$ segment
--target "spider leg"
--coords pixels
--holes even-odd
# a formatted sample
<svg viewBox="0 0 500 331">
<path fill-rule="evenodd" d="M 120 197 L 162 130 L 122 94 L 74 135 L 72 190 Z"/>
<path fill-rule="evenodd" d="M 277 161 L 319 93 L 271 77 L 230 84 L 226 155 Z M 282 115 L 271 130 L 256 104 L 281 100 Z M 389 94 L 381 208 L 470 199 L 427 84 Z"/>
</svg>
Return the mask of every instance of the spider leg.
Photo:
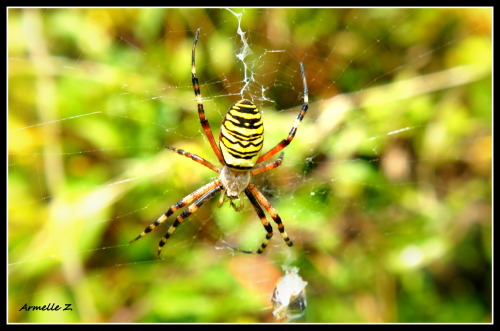
<svg viewBox="0 0 500 331">
<path fill-rule="evenodd" d="M 278 229 L 285 242 L 288 246 L 292 246 L 293 244 L 292 240 L 288 236 L 286 232 L 283 224 L 280 217 L 276 211 L 267 199 L 253 184 L 249 184 L 247 188 L 255 197 L 258 202 L 265 208 L 274 221 L 278 225 Z"/>
<path fill-rule="evenodd" d="M 242 198 L 238 197 L 239 201 L 239 206 L 236 206 L 235 202 L 234 204 L 234 199 L 230 199 L 230 204 L 233 208 L 237 212 L 242 210 L 244 206 L 244 200 Z"/>
<path fill-rule="evenodd" d="M 151 224 L 138 236 L 128 243 L 132 243 L 138 240 L 143 237 L 165 221 L 170 216 L 176 211 L 181 208 L 191 203 L 205 194 L 210 191 L 221 186 L 221 182 L 218 178 L 217 180 L 213 181 L 190 194 L 185 197 L 170 207 L 167 212 L 160 216 L 155 222 Z"/>
<path fill-rule="evenodd" d="M 199 119 L 202 126 L 212 148 L 214 152 L 219 160 L 221 164 L 225 164 L 221 153 L 219 149 L 215 140 L 208 121 L 205 116 L 205 113 L 202 100 L 198 79 L 196 75 L 195 60 L 195 55 L 196 45 L 199 37 L 200 29 L 198 29 L 196 33 L 192 49 L 192 71 L 191 69 L 192 82 L 198 108 Z"/>
<path fill-rule="evenodd" d="M 262 166 L 255 169 L 251 170 L 250 174 L 253 176 L 258 174 L 275 168 L 281 165 L 283 159 L 284 153 L 283 151 L 279 156 L 277 160 L 266 164 Z"/>
<path fill-rule="evenodd" d="M 274 147 L 264 154 L 259 157 L 257 164 L 268 159 L 283 149 L 290 144 L 294 137 L 296 133 L 298 127 L 305 115 L 308 109 L 309 104 L 308 101 L 308 90 L 306 78 L 303 64 L 301 61 L 300 66 L 303 83 L 304 99 L 303 105 L 291 129 L 287 138 L 283 140 Z"/>
<path fill-rule="evenodd" d="M 219 168 L 208 161 L 194 154 L 184 151 L 185 150 L 175 148 L 175 147 L 166 146 L 164 147 L 179 154 L 187 157 L 198 163 L 199 163 L 212 170 L 218 173 L 220 173 L 220 168 Z"/>
<path fill-rule="evenodd" d="M 179 225 L 188 217 L 196 212 L 202 205 L 216 194 L 222 189 L 222 186 L 219 182 L 219 185 L 213 188 L 206 192 L 198 199 L 185 210 L 176 218 L 174 222 L 169 228 L 163 238 L 160 240 L 158 248 L 158 256 L 160 256 L 162 248 L 166 244 L 167 240 L 171 237 Z M 217 182 L 218 180 L 214 181 Z"/>
<path fill-rule="evenodd" d="M 262 209 L 257 200 L 250 190 L 245 188 L 245 193 L 248 198 L 252 204 L 267 233 L 265 238 L 258 250 L 254 252 L 240 249 L 225 242 L 223 242 L 226 246 L 236 251 L 248 254 L 262 254 L 267 247 L 269 242 L 273 235 L 273 230 Z"/>
</svg>

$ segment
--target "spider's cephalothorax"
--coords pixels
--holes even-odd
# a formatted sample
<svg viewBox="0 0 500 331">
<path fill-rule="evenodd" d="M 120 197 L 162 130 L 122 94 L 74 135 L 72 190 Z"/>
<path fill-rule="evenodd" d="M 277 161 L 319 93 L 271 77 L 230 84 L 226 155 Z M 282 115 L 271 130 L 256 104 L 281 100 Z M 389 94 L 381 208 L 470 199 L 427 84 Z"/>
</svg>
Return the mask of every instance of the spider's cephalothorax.
<svg viewBox="0 0 500 331">
<path fill-rule="evenodd" d="M 235 103 L 228 111 L 222 122 L 219 138 L 219 147 L 216 142 L 207 119 L 206 119 L 195 66 L 195 51 L 200 32 L 198 28 L 192 48 L 192 64 L 191 75 L 198 108 L 198 113 L 202 127 L 214 152 L 222 166 L 221 168 L 194 154 L 172 147 L 165 147 L 197 162 L 218 173 L 219 177 L 185 197 L 173 205 L 153 223 L 148 226 L 141 234 L 130 242 L 134 242 L 153 230 L 180 208 L 188 206 L 175 220 L 159 243 L 158 250 L 158 256 L 167 241 L 182 221 L 194 213 L 207 201 L 221 191 L 222 193 L 219 205 L 223 204 L 225 195 L 229 198 L 233 207 L 237 210 L 242 209 L 242 200 L 240 200 L 240 207 L 236 207 L 232 200 L 239 198 L 243 192 L 252 204 L 267 233 L 265 238 L 260 247 L 255 252 L 259 254 L 265 250 L 273 234 L 273 230 L 263 211 L 262 206 L 276 223 L 279 231 L 288 247 L 293 245 L 285 230 L 280 217 L 264 195 L 250 182 L 252 176 L 276 168 L 282 163 L 283 153 L 281 153 L 276 161 L 257 166 L 282 150 L 292 141 L 299 125 L 308 109 L 308 92 L 306 78 L 303 65 L 300 63 L 304 94 L 304 101 L 301 109 L 287 137 L 264 154 L 260 155 L 263 144 L 263 125 L 261 113 L 253 102 L 243 99 Z M 227 245 L 235 250 L 246 253 L 253 253 L 240 249 Z"/>
<path fill-rule="evenodd" d="M 244 171 L 232 170 L 228 165 L 222 167 L 219 178 L 226 194 L 230 199 L 234 199 L 239 198 L 240 194 L 246 189 L 250 181 L 250 171 Z"/>
</svg>

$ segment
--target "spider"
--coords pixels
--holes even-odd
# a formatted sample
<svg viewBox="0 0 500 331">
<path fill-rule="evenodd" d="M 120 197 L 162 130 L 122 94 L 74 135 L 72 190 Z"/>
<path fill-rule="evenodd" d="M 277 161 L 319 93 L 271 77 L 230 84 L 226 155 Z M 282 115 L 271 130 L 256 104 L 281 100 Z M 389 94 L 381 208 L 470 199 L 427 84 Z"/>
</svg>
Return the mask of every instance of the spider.
<svg viewBox="0 0 500 331">
<path fill-rule="evenodd" d="M 280 217 L 267 199 L 250 181 L 251 177 L 277 167 L 281 165 L 284 153 L 280 153 L 276 161 L 260 165 L 263 161 L 267 160 L 288 146 L 295 136 L 297 129 L 308 109 L 308 89 L 303 64 L 300 63 L 304 94 L 302 107 L 287 137 L 261 156 L 260 154 L 263 144 L 263 123 L 261 113 L 254 103 L 246 99 L 239 100 L 229 109 L 222 122 L 219 138 L 219 147 L 215 140 L 210 126 L 205 114 L 195 66 L 195 51 L 201 29 L 197 29 L 192 49 L 192 67 L 191 72 L 192 82 L 197 104 L 199 118 L 203 129 L 214 152 L 222 166 L 221 168 L 196 155 L 177 148 L 166 146 L 166 148 L 190 159 L 218 173 L 219 177 L 183 198 L 173 205 L 153 223 L 146 227 L 142 233 L 130 242 L 134 242 L 146 235 L 168 219 L 174 212 L 183 207 L 189 205 L 175 220 L 159 243 L 158 250 L 159 257 L 163 247 L 181 223 L 220 191 L 219 208 L 225 201 L 225 197 L 229 198 L 232 207 L 237 211 L 241 210 L 243 206 L 243 200 L 239 198 L 243 192 L 252 204 L 267 233 L 261 245 L 255 252 L 243 250 L 227 245 L 235 250 L 245 253 L 263 253 L 273 235 L 273 228 L 267 219 L 261 206 L 263 206 L 277 225 L 281 235 L 288 246 L 292 246 L 293 242 L 288 236 Z M 240 206 L 233 203 L 236 198 L 240 200 Z"/>
</svg>

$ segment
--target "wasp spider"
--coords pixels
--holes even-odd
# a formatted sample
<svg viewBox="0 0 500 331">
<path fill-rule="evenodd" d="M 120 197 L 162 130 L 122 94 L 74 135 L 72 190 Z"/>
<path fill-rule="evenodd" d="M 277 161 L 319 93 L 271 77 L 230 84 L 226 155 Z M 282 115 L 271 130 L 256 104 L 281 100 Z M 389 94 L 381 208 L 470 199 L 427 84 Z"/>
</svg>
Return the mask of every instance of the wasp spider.
<svg viewBox="0 0 500 331">
<path fill-rule="evenodd" d="M 165 147 L 195 161 L 220 174 L 218 178 L 188 195 L 173 205 L 153 223 L 148 226 L 141 234 L 130 242 L 135 242 L 167 220 L 174 212 L 183 207 L 189 205 L 175 220 L 159 243 L 158 250 L 159 256 L 163 247 L 181 223 L 188 217 L 194 213 L 206 202 L 220 192 L 219 207 L 224 203 L 225 195 L 229 198 L 231 204 L 237 211 L 242 209 L 242 199 L 239 206 L 234 205 L 233 199 L 238 199 L 243 192 L 252 204 L 267 233 L 263 242 L 256 252 L 246 251 L 230 246 L 239 252 L 261 254 L 266 248 L 273 234 L 273 230 L 263 211 L 262 205 L 277 225 L 281 235 L 288 246 L 292 246 L 293 242 L 288 236 L 279 215 L 266 198 L 250 181 L 251 177 L 279 166 L 282 162 L 284 153 L 280 154 L 277 160 L 263 165 L 258 165 L 267 160 L 285 148 L 292 141 L 301 122 L 308 108 L 308 89 L 303 64 L 300 64 L 304 93 L 304 103 L 287 137 L 261 156 L 260 154 L 263 144 L 263 123 L 261 113 L 254 103 L 246 99 L 239 100 L 229 109 L 222 122 L 219 138 L 219 146 L 216 142 L 205 114 L 195 67 L 195 51 L 200 29 L 196 33 L 192 49 L 192 63 L 191 76 L 197 104 L 199 118 L 204 131 L 213 150 L 222 165 L 222 169 L 194 154 L 172 147 Z"/>
</svg>

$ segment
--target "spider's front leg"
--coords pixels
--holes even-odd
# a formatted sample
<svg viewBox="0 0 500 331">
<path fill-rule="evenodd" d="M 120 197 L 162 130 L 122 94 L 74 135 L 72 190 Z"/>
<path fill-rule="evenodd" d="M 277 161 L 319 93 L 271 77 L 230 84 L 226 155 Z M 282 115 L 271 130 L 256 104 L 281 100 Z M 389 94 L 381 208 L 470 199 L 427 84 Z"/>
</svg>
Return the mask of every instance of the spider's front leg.
<svg viewBox="0 0 500 331">
<path fill-rule="evenodd" d="M 160 256 L 162 248 L 166 244 L 167 240 L 171 237 L 179 225 L 188 217 L 196 212 L 205 202 L 209 200 L 222 189 L 222 185 L 219 185 L 211 189 L 198 199 L 179 215 L 174 222 L 169 228 L 163 238 L 160 240 L 158 248 L 158 256 Z"/>
<path fill-rule="evenodd" d="M 276 211 L 267 199 L 253 184 L 249 184 L 248 189 L 255 197 L 259 204 L 263 205 L 271 217 L 278 226 L 278 230 L 283 238 L 285 242 L 289 247 L 293 246 L 293 241 L 289 237 L 285 230 L 285 228 L 282 222 L 280 217 Z"/>
<path fill-rule="evenodd" d="M 190 194 L 185 197 L 173 205 L 162 215 L 153 223 L 146 227 L 142 233 L 128 243 L 132 243 L 143 237 L 147 234 L 152 231 L 166 220 L 170 216 L 176 211 L 181 208 L 192 203 L 201 197 L 215 188 L 219 188 L 221 184 L 220 180 L 218 179 L 204 186 Z"/>
</svg>

